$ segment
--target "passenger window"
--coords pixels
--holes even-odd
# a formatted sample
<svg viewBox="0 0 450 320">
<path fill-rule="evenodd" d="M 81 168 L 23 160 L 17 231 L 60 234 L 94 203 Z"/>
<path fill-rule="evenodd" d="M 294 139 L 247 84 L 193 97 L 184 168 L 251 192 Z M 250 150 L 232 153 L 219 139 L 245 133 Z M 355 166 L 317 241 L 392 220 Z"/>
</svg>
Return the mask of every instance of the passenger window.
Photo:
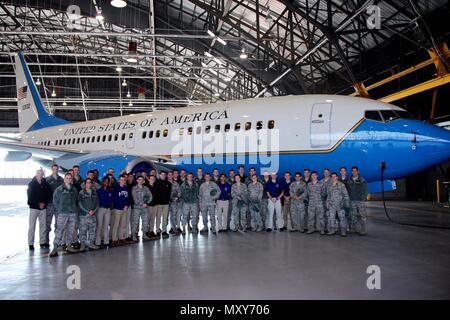
<svg viewBox="0 0 450 320">
<path fill-rule="evenodd" d="M 161 137 L 160 136 L 160 130 L 157 130 L 155 136 L 157 138 Z"/>
<path fill-rule="evenodd" d="M 81 140 L 81 143 L 85 143 L 85 138 L 84 136 Z"/>
<path fill-rule="evenodd" d="M 215 131 L 216 133 L 220 132 L 220 125 L 215 125 Z"/>
<path fill-rule="evenodd" d="M 191 127 L 189 127 L 187 131 L 188 136 L 189 135 L 192 135 L 193 131 L 193 128 Z"/>
<path fill-rule="evenodd" d="M 129 135 L 129 139 L 133 139 L 134 134 L 132 133 L 134 132 L 130 132 Z"/>
<path fill-rule="evenodd" d="M 70 145 L 71 143 L 71 139 L 68 139 L 67 141 L 67 145 Z"/>
<path fill-rule="evenodd" d="M 72 144 L 75 144 L 76 140 L 74 137 L 72 140 Z"/>
<path fill-rule="evenodd" d="M 223 131 L 228 132 L 230 131 L 230 124 L 225 124 L 224 128 L 225 130 Z"/>
<path fill-rule="evenodd" d="M 114 139 L 114 141 L 118 141 L 119 137 L 119 135 L 117 134 L 115 134 Z"/>
<path fill-rule="evenodd" d="M 148 137 L 149 139 L 153 138 L 154 132 L 155 131 L 150 131 Z"/>
<path fill-rule="evenodd" d="M 236 131 L 240 131 L 240 125 L 241 127 L 240 123 L 235 123 L 235 127 L 234 130 Z"/>
<path fill-rule="evenodd" d="M 63 144 L 66 145 L 66 141 L 67 142 L 65 138 Z"/>
<path fill-rule="evenodd" d="M 382 122 L 383 120 L 379 112 L 380 111 L 375 110 L 373 111 L 366 111 L 365 114 L 365 118 L 371 120 L 378 121 Z"/>
<path fill-rule="evenodd" d="M 80 142 L 80 138 L 77 139 L 77 144 L 81 143 Z"/>
<path fill-rule="evenodd" d="M 112 136 L 111 133 L 108 137 L 108 141 L 112 141 Z"/>
<path fill-rule="evenodd" d="M 89 143 L 90 141 L 90 137 L 86 137 L 86 143 Z"/>
<path fill-rule="evenodd" d="M 205 133 L 208 134 L 210 133 L 211 127 L 212 126 L 208 125 L 205 127 Z"/>
<path fill-rule="evenodd" d="M 268 123 L 268 129 L 273 129 L 274 127 L 274 120 L 270 120 Z"/>
<path fill-rule="evenodd" d="M 126 137 L 126 135 L 124 132 L 121 136 L 121 140 L 124 141 Z"/>
<path fill-rule="evenodd" d="M 168 135 L 168 129 L 164 129 L 163 133 L 163 137 L 167 137 Z"/>
<path fill-rule="evenodd" d="M 58 144 L 58 140 L 56 140 L 55 143 L 56 147 Z"/>
<path fill-rule="evenodd" d="M 183 136 L 184 132 L 184 128 L 179 128 L 179 135 L 182 136 Z"/>
<path fill-rule="evenodd" d="M 147 133 L 148 132 L 144 131 L 142 133 L 142 139 L 145 139 L 147 135 Z"/>
<path fill-rule="evenodd" d="M 200 126 L 198 126 L 196 130 L 196 134 L 201 134 L 202 127 Z"/>
<path fill-rule="evenodd" d="M 245 127 L 245 129 L 246 131 L 251 129 L 251 122 L 246 122 Z"/>
<path fill-rule="evenodd" d="M 106 135 L 103 135 L 102 142 L 105 142 L 106 140 Z"/>
<path fill-rule="evenodd" d="M 101 136 L 97 136 L 97 143 L 100 142 L 101 138 Z"/>
<path fill-rule="evenodd" d="M 263 126 L 263 122 L 261 121 L 257 121 L 256 128 L 257 130 L 261 130 Z"/>
</svg>

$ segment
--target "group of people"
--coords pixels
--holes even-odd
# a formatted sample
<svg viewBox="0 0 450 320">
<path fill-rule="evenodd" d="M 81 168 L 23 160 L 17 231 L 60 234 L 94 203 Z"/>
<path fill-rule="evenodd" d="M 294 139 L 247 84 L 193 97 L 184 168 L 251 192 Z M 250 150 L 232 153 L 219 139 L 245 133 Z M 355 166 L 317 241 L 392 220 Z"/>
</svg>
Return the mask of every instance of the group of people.
<svg viewBox="0 0 450 320">
<path fill-rule="evenodd" d="M 153 240 L 186 233 L 213 233 L 231 231 L 284 231 L 313 233 L 317 231 L 321 234 L 346 236 L 348 232 L 356 232 L 361 235 L 366 234 L 366 201 L 368 193 L 367 183 L 356 166 L 352 167 L 350 177 L 345 167 L 340 168 L 339 174 L 328 169 L 323 169 L 323 177 L 319 180 L 318 172 L 306 169 L 302 172 L 296 172 L 293 179 L 290 172 L 284 173 L 283 179 L 279 179 L 276 172 L 264 172 L 262 176 L 257 175 L 255 168 L 251 168 L 247 177 L 244 166 L 240 166 L 237 173 L 231 169 L 227 176 L 216 169 L 204 174 L 202 168 L 197 169 L 196 175 L 185 170 L 161 171 L 158 176 L 157 171 L 128 173 L 122 168 L 117 181 L 113 167 L 109 169 L 100 182 L 98 170 L 89 170 L 85 179 L 80 176 L 80 168 L 75 166 L 60 177 L 58 164 L 53 164 L 51 175 L 45 178 L 43 170 L 39 169 L 28 187 L 28 204 L 30 208 L 28 242 L 30 250 L 34 250 L 34 236 L 36 223 L 39 219 L 40 247 L 50 248 L 49 239 L 53 217 L 55 217 L 55 229 L 54 246 L 49 256 L 57 256 L 59 246 L 69 252 L 79 252 L 87 249 L 96 250 L 103 246 L 114 246 L 138 242 L 140 225 L 143 240 Z M 202 216 L 203 228 L 199 230 L 199 220 Z"/>
</svg>

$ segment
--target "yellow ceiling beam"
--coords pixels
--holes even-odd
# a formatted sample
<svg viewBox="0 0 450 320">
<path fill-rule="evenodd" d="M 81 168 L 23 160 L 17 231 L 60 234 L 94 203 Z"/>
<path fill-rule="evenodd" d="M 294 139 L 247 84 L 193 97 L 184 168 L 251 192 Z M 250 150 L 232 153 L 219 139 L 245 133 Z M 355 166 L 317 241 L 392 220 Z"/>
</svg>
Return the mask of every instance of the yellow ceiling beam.
<svg viewBox="0 0 450 320">
<path fill-rule="evenodd" d="M 429 90 L 446 84 L 450 82 L 450 74 L 446 74 L 441 76 L 406 89 L 400 91 L 382 98 L 377 100 L 388 103 L 398 100 Z"/>
</svg>

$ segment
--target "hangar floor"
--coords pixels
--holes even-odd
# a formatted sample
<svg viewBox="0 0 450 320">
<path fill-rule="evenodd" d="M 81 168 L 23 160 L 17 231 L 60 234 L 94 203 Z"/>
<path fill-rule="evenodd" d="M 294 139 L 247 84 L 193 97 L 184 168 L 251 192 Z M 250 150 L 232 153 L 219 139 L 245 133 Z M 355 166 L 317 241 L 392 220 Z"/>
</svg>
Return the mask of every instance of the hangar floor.
<svg viewBox="0 0 450 320">
<path fill-rule="evenodd" d="M 38 249 L 32 254 L 26 248 L 26 229 L 28 212 L 22 196 L 3 197 L 0 204 L 0 240 L 2 244 L 0 254 L 0 299 L 450 299 L 450 231 L 402 226 L 387 222 L 380 202 L 369 202 L 369 234 L 365 237 L 351 235 L 346 238 L 294 233 L 229 233 L 216 236 L 189 235 L 94 252 L 60 256 L 50 259 L 45 255 L 49 252 Z M 450 225 L 450 212 L 429 203 L 407 202 L 388 202 L 393 218 Z M 365 284 L 369 275 L 366 271 L 369 265 L 378 265 L 381 270 L 381 290 L 369 290 Z M 67 267 L 71 265 L 78 265 L 81 271 L 81 290 L 67 290 Z M 23 187 L 8 187 L 8 191 L 16 195 L 25 191 Z M 5 187 L 0 187 L 3 195 Z"/>
</svg>

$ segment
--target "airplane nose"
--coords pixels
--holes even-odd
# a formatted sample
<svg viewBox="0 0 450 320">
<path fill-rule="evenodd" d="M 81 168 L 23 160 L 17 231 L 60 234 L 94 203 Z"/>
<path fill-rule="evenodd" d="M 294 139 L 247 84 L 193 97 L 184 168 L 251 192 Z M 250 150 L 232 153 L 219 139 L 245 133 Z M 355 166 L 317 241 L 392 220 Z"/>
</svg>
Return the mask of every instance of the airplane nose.
<svg viewBox="0 0 450 320">
<path fill-rule="evenodd" d="M 418 150 L 424 158 L 424 160 L 429 161 L 429 165 L 438 164 L 446 161 L 450 159 L 450 131 L 439 127 L 435 125 L 420 123 L 414 133 L 416 137 L 416 142 Z"/>
</svg>

